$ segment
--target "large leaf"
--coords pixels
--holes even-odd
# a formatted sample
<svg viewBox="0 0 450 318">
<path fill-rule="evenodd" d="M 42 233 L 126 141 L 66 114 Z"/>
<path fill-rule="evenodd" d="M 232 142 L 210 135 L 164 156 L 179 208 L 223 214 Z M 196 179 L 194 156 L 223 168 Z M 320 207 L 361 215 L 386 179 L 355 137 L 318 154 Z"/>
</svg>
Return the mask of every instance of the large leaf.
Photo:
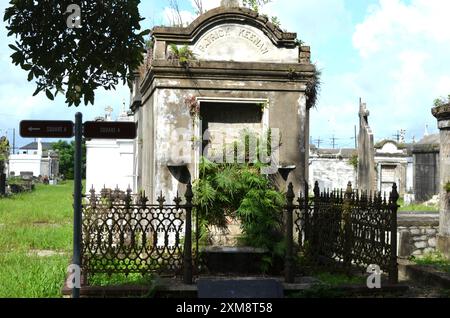
<svg viewBox="0 0 450 318">
<path fill-rule="evenodd" d="M 144 57 L 144 36 L 149 34 L 149 30 L 141 30 L 140 24 L 142 20 L 138 8 L 140 0 L 108 0 L 107 4 L 102 1 L 79 0 L 39 1 L 11 1 L 4 15 L 8 36 L 13 36 L 18 39 L 17 43 L 8 45 L 14 52 L 11 56 L 13 63 L 20 66 L 25 70 L 34 72 L 26 76 L 28 80 L 35 80 L 38 86 L 36 92 L 45 91 L 47 97 L 53 101 L 54 97 L 51 92 L 57 88 L 58 92 L 64 91 L 66 95 L 66 100 L 69 105 L 79 105 L 83 100 L 85 104 L 94 103 L 95 97 L 95 90 L 100 87 L 112 89 L 121 82 L 125 82 L 131 78 L 132 72 L 140 66 Z M 66 23 L 66 19 L 73 18 L 69 13 L 62 15 L 66 8 L 73 3 L 79 4 L 82 9 L 82 28 L 70 29 Z M 82 91 L 73 93 L 74 84 L 83 87 Z"/>
</svg>

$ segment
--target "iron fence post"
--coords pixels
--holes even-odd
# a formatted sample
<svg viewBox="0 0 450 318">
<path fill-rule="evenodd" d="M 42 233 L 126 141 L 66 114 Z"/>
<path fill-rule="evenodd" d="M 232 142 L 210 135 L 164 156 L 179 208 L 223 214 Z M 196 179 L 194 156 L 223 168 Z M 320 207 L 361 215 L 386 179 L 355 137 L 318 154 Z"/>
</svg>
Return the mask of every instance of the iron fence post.
<svg viewBox="0 0 450 318">
<path fill-rule="evenodd" d="M 321 245 L 319 244 L 320 226 L 319 228 L 318 223 L 320 208 L 320 204 L 321 196 L 320 189 L 318 181 L 316 181 L 314 187 L 314 200 L 313 215 L 308 217 L 309 223 L 307 227 L 308 233 L 308 250 L 307 248 L 308 255 L 314 263 L 319 264 L 319 256 L 321 253 Z"/>
<path fill-rule="evenodd" d="M 351 217 L 352 205 L 352 201 L 353 191 L 351 182 L 349 182 L 346 190 L 343 208 L 343 213 L 342 217 L 343 221 L 343 254 L 344 268 L 349 274 L 351 269 L 352 255 L 352 237 L 351 239 L 352 231 Z"/>
<path fill-rule="evenodd" d="M 304 215 L 303 219 L 304 223 L 304 242 L 307 242 L 309 237 L 309 212 L 309 186 L 308 181 L 305 181 L 305 187 L 304 200 L 305 198 L 304 205 Z M 301 237 L 301 233 L 299 230 L 299 234 Z"/>
<path fill-rule="evenodd" d="M 82 114 L 78 112 L 75 116 L 75 140 L 74 185 L 74 222 L 73 245 L 73 264 L 81 268 L 82 254 L 81 256 L 82 232 L 82 133 Z M 72 293 L 72 298 L 80 298 L 80 290 L 79 286 L 74 286 Z"/>
<path fill-rule="evenodd" d="M 285 222 L 286 230 L 285 228 L 286 242 L 285 265 L 285 279 L 286 283 L 294 283 L 293 258 L 293 213 L 294 207 L 293 202 L 295 195 L 293 189 L 293 184 L 290 182 L 286 196 L 287 203 L 285 211 Z"/>
<path fill-rule="evenodd" d="M 0 196 L 5 196 L 6 194 L 6 174 L 3 173 L 3 168 L 1 162 L 0 163 Z"/>
<path fill-rule="evenodd" d="M 397 249 L 397 226 L 398 228 L 397 219 L 397 212 L 399 207 L 397 203 L 399 198 L 399 194 L 397 190 L 397 185 L 394 183 L 390 197 L 391 219 L 391 248 L 390 263 L 389 282 L 392 284 L 398 284 L 398 270 Z"/>
<path fill-rule="evenodd" d="M 190 182 L 188 183 L 186 192 L 185 196 L 186 200 L 186 216 L 185 231 L 184 254 L 183 260 L 184 264 L 183 269 L 184 269 L 183 274 L 183 282 L 186 284 L 193 284 L 193 277 L 192 254 L 192 210 L 193 206 L 192 202 L 193 198 L 192 186 Z"/>
</svg>

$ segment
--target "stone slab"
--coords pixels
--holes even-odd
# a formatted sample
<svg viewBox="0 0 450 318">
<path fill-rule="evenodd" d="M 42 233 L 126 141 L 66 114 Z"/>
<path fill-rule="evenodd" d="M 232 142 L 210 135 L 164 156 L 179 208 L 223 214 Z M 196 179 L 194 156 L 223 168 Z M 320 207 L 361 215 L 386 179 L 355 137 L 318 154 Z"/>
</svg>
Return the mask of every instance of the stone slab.
<svg viewBox="0 0 450 318">
<path fill-rule="evenodd" d="M 279 281 L 269 279 L 265 280 L 264 279 L 258 280 L 211 280 L 203 279 L 198 281 L 198 298 L 205 298 L 228 299 L 263 299 L 284 298 L 283 286 Z"/>
</svg>

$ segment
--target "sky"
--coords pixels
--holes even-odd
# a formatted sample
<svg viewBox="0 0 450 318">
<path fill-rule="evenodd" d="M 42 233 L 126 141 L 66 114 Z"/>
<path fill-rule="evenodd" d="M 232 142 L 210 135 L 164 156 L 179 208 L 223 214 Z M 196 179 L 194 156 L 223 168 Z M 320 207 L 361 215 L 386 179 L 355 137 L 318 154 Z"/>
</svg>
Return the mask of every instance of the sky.
<svg viewBox="0 0 450 318">
<path fill-rule="evenodd" d="M 316 145 L 320 138 L 320 146 L 331 148 L 333 137 L 337 148 L 354 147 L 354 127 L 359 124 L 358 114 L 360 97 L 366 103 L 370 112 L 369 122 L 377 140 L 393 139 L 399 130 L 406 129 L 406 142 L 423 138 L 427 126 L 430 133 L 437 133 L 436 119 L 430 114 L 435 98 L 450 95 L 450 20 L 448 16 L 450 9 L 450 1 L 446 0 L 274 0 L 263 8 L 261 12 L 279 17 L 282 28 L 290 32 L 297 32 L 299 38 L 307 45 L 311 46 L 312 60 L 322 72 L 322 87 L 317 107 L 311 111 L 311 138 Z M 0 135 L 7 134 L 11 140 L 14 127 L 18 132 L 19 122 L 24 119 L 61 120 L 73 119 L 75 112 L 82 111 L 85 121 L 104 115 L 106 106 L 113 106 L 116 117 L 122 108 L 123 101 L 129 102 L 129 87 L 118 87 L 116 91 L 97 91 L 95 106 L 67 107 L 63 96 L 51 101 L 42 94 L 32 98 L 36 84 L 27 82 L 27 73 L 11 63 L 11 50 L 8 46 L 14 39 L 8 38 L 4 21 L 0 28 Z M 167 23 L 170 12 L 167 0 L 141 0 L 140 13 L 146 19 L 143 23 L 144 28 Z M 193 0 L 179 0 L 183 16 L 186 23 L 195 18 Z M 204 0 L 205 9 L 217 7 L 220 0 Z M 31 141 L 16 136 L 17 146 L 22 146 Z M 3 14 L 9 0 L 0 0 L 0 10 Z"/>
</svg>

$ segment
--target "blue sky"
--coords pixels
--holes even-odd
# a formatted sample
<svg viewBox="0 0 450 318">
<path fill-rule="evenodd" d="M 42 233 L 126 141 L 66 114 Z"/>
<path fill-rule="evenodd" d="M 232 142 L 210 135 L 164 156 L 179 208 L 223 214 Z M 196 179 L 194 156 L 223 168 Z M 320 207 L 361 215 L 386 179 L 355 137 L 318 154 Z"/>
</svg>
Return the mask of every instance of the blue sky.
<svg viewBox="0 0 450 318">
<path fill-rule="evenodd" d="M 377 140 L 391 138 L 401 129 L 407 130 L 407 141 L 422 139 L 427 124 L 430 132 L 436 132 L 436 122 L 430 112 L 434 98 L 450 95 L 450 20 L 448 16 L 450 1 L 446 0 L 275 0 L 264 8 L 263 12 L 278 16 L 284 29 L 298 33 L 298 37 L 311 47 L 313 60 L 322 71 L 322 89 L 317 109 L 312 110 L 311 121 L 311 134 L 314 140 L 322 139 L 321 146 L 331 147 L 331 138 L 335 135 L 339 147 L 350 147 L 354 145 L 354 125 L 358 125 L 358 109 L 360 96 L 366 102 L 371 113 L 369 120 Z M 112 92 L 100 91 L 96 93 L 96 102 L 94 106 L 68 108 L 61 96 L 52 102 L 43 95 L 32 97 L 36 85 L 27 82 L 25 72 L 11 64 L 9 56 L 11 52 L 7 45 L 13 40 L 7 38 L 3 21 L 0 33 L 0 135 L 12 135 L 12 127 L 17 129 L 21 119 L 72 119 L 76 111 L 82 111 L 87 120 L 103 114 L 106 106 L 113 106 L 116 114 L 120 111 L 123 100 L 129 101 L 128 87 L 121 87 Z M 143 0 L 140 8 L 142 16 L 146 18 L 143 27 L 166 23 L 169 14 L 166 0 Z M 179 0 L 186 22 L 194 17 L 191 0 Z M 203 0 L 207 8 L 216 7 L 220 0 Z M 0 0 L 0 12 L 4 11 L 9 1 Z M 17 142 L 19 146 L 29 141 L 18 138 Z"/>
</svg>

